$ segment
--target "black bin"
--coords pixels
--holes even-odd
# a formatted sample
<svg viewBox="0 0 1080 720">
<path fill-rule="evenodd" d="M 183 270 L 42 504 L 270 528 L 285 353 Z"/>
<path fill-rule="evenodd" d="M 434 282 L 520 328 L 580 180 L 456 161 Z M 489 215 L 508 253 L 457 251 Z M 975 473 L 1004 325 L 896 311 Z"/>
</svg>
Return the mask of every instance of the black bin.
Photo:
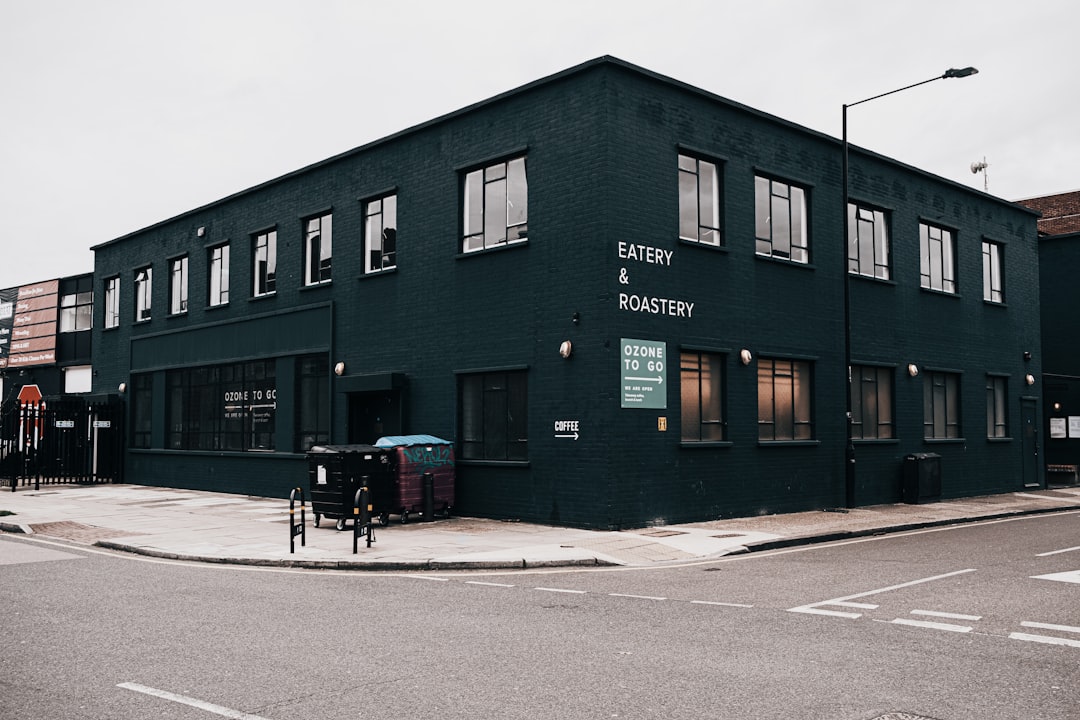
<svg viewBox="0 0 1080 720">
<path fill-rule="evenodd" d="M 308 451 L 308 470 L 311 505 L 315 516 L 314 525 L 318 527 L 322 516 L 336 520 L 336 528 L 343 531 L 347 519 L 353 516 L 354 504 L 357 491 L 365 482 L 370 490 L 369 501 L 373 508 L 373 514 L 380 512 L 379 508 L 389 507 L 393 499 L 395 478 L 391 463 L 391 455 L 387 450 L 370 445 L 351 444 L 315 446 Z"/>
<path fill-rule="evenodd" d="M 941 456 L 935 453 L 914 453 L 906 456 L 904 460 L 902 497 L 905 503 L 914 504 L 939 501 L 941 495 Z"/>
</svg>

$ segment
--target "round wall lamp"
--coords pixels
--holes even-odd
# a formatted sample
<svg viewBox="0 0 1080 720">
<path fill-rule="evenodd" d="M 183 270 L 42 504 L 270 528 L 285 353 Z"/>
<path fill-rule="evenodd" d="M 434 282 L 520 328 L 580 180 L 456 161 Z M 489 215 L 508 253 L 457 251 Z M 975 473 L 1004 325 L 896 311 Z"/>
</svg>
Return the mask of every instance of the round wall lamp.
<svg viewBox="0 0 1080 720">
<path fill-rule="evenodd" d="M 570 357 L 573 349 L 571 341 L 567 340 L 562 342 L 559 348 L 559 352 L 560 356 L 566 359 Z"/>
<path fill-rule="evenodd" d="M 1030 386 L 1034 385 L 1035 381 L 1035 377 L 1031 374 L 1027 374 L 1025 377 L 1026 384 Z"/>
<path fill-rule="evenodd" d="M 740 358 L 741 362 L 744 366 L 749 364 L 753 360 L 753 356 L 750 350 L 744 348 L 740 352 Z"/>
<path fill-rule="evenodd" d="M 125 382 L 121 382 L 118 386 L 118 392 L 122 394 L 126 392 L 126 387 L 127 387 Z"/>
<path fill-rule="evenodd" d="M 907 366 L 908 373 L 912 377 L 916 377 L 919 373 L 919 369 L 917 365 L 912 363 Z"/>
<path fill-rule="evenodd" d="M 334 372 L 336 376 L 341 376 L 345 373 L 346 367 L 344 362 L 337 362 L 334 367 Z"/>
<path fill-rule="evenodd" d="M 1062 403 L 1060 402 L 1054 402 L 1052 406 L 1054 411 L 1056 412 L 1060 412 L 1062 408 Z"/>
</svg>

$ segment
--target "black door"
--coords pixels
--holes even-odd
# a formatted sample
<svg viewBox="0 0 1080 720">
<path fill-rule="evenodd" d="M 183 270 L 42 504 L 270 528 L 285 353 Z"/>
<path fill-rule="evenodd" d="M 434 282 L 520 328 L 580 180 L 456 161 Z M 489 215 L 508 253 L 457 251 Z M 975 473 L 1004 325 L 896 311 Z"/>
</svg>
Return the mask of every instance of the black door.
<svg viewBox="0 0 1080 720">
<path fill-rule="evenodd" d="M 389 435 L 403 435 L 401 392 L 396 390 L 384 391 L 349 393 L 349 409 L 348 442 L 354 444 L 373 444 L 378 438 Z"/>
<path fill-rule="evenodd" d="M 1036 400 L 1032 398 L 1021 398 L 1022 429 L 1022 470 L 1024 487 L 1042 487 L 1042 481 L 1039 471 L 1039 448 L 1038 435 L 1039 421 L 1036 414 L 1037 406 Z"/>
</svg>

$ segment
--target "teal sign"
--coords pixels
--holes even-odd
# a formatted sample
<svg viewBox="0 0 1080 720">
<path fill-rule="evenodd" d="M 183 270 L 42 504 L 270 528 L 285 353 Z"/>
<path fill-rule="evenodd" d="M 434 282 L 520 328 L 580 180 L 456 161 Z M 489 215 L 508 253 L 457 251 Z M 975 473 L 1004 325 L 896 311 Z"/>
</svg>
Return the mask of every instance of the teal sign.
<svg viewBox="0 0 1080 720">
<path fill-rule="evenodd" d="M 666 409 L 666 396 L 667 360 L 666 343 L 654 341 L 631 339 L 621 339 L 620 348 L 621 408 Z"/>
</svg>

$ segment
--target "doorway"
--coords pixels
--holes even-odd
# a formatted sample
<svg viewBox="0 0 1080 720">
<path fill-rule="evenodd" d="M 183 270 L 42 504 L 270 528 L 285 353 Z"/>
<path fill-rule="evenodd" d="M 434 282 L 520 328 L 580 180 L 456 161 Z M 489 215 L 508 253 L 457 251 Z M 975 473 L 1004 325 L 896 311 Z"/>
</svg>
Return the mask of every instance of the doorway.
<svg viewBox="0 0 1080 720">
<path fill-rule="evenodd" d="M 1022 438 L 1022 480 L 1025 488 L 1034 488 L 1042 486 L 1039 470 L 1039 444 L 1038 439 L 1039 419 L 1036 414 L 1037 408 L 1037 402 L 1035 398 L 1021 398 Z"/>
<path fill-rule="evenodd" d="M 403 434 L 402 394 L 400 388 L 385 391 L 355 392 L 348 394 L 348 443 L 353 444 L 374 444 L 380 437 Z"/>
</svg>

